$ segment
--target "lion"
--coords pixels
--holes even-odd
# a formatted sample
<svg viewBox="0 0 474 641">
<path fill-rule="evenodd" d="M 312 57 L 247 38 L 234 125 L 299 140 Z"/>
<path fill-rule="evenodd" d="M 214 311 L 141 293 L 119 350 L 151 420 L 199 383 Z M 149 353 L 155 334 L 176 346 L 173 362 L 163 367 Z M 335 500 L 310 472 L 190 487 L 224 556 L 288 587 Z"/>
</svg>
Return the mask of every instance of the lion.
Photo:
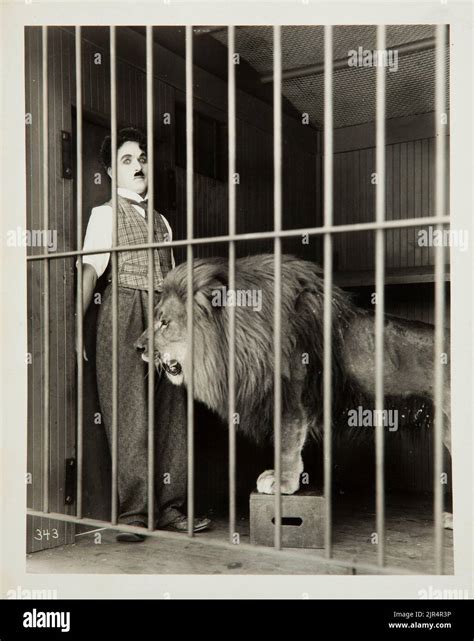
<svg viewBox="0 0 474 641">
<path fill-rule="evenodd" d="M 235 306 L 235 408 L 238 418 L 237 429 L 257 442 L 272 434 L 274 401 L 274 348 L 273 327 L 274 293 L 274 258 L 271 253 L 238 258 L 235 265 L 235 287 L 233 292 L 228 291 L 228 262 L 224 258 L 195 259 L 193 271 L 194 319 L 194 397 L 227 421 L 228 415 L 229 306 Z M 321 438 L 323 422 L 323 325 L 324 283 L 321 269 L 314 263 L 283 254 L 281 268 L 281 494 L 293 494 L 298 490 L 303 469 L 302 450 L 308 438 Z M 375 357 L 374 313 L 356 307 L 348 294 L 337 287 L 332 288 L 332 372 L 333 423 L 339 432 L 348 424 L 347 413 L 350 407 L 374 407 Z M 384 388 L 386 406 L 401 403 L 406 407 L 413 401 L 423 407 L 433 401 L 434 329 L 431 325 L 386 315 L 384 322 Z M 187 333 L 187 268 L 185 262 L 167 274 L 161 298 L 154 311 L 154 364 L 175 385 L 186 385 L 190 378 Z M 443 443 L 451 453 L 449 371 L 448 367 L 443 401 L 444 423 Z M 276 486 L 274 470 L 266 470 L 257 478 L 257 490 L 262 493 L 273 494 Z M 146 329 L 134 346 L 142 352 L 142 359 L 148 363 L 148 337 Z M 445 516 L 445 525 L 450 528 L 449 516 Z"/>
</svg>

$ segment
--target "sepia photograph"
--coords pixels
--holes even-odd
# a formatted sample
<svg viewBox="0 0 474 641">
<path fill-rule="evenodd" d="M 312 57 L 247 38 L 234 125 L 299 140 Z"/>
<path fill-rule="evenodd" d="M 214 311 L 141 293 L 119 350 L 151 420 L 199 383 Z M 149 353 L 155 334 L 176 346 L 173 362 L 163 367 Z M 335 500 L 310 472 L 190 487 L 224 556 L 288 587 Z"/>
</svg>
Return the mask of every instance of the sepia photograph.
<svg viewBox="0 0 474 641">
<path fill-rule="evenodd" d="M 472 7 L 462 2 L 395 3 L 254 2 L 34 2 L 3 7 L 2 132 L 2 386 L 2 599 L 45 599 L 53 605 L 21 612 L 23 629 L 51 627 L 82 640 L 86 622 L 67 600 L 157 599 L 169 601 L 168 617 L 179 617 L 179 599 L 275 599 L 349 601 L 394 600 L 379 622 L 364 610 L 336 616 L 333 632 L 357 619 L 356 637 L 366 619 L 380 632 L 411 618 L 410 628 L 444 628 L 458 634 L 460 616 L 446 607 L 424 614 L 425 600 L 472 600 L 472 256 Z M 89 639 L 108 638 L 100 624 Z M 270 639 L 256 628 L 248 638 Z M 259 621 L 278 620 L 263 609 Z M 395 599 L 412 600 L 397 609 Z"/>
<path fill-rule="evenodd" d="M 29 417 L 28 566 L 30 571 L 182 573 L 368 573 L 379 566 L 391 571 L 452 572 L 449 316 L 450 290 L 449 249 L 466 250 L 466 237 L 449 229 L 449 30 L 443 26 L 423 25 L 359 26 L 137 27 L 26 27 L 25 34 L 27 141 L 28 230 L 42 232 L 28 256 Z M 285 555 L 262 556 L 262 545 L 285 549 Z M 125 543 L 144 543 L 133 554 Z"/>
</svg>

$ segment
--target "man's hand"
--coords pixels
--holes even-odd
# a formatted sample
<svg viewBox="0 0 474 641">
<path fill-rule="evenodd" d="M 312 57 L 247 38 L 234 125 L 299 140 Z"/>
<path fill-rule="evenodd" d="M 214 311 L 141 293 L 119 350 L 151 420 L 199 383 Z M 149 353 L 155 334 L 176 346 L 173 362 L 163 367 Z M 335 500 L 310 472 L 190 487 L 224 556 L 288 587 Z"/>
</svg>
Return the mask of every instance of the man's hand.
<svg viewBox="0 0 474 641">
<path fill-rule="evenodd" d="M 97 274 L 94 268 L 88 264 L 83 264 L 83 276 L 82 280 L 83 288 L 83 314 L 85 315 L 91 301 L 97 280 Z M 79 357 L 79 337 L 76 333 L 75 348 L 78 359 Z M 88 360 L 85 348 L 83 345 L 83 357 L 86 362 Z"/>
<path fill-rule="evenodd" d="M 79 358 L 79 338 L 76 334 L 75 345 L 75 349 L 77 357 Z M 87 356 L 85 347 L 83 345 L 83 359 L 86 361 L 88 361 L 88 357 Z"/>
</svg>

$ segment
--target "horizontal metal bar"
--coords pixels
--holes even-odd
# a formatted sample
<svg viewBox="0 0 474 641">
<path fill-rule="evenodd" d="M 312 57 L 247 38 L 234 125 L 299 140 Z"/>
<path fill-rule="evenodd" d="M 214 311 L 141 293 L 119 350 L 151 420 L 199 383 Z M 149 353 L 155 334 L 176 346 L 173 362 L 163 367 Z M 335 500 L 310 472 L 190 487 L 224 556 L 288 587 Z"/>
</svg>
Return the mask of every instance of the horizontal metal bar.
<svg viewBox="0 0 474 641">
<path fill-rule="evenodd" d="M 261 554 L 267 554 L 275 560 L 300 560 L 306 562 L 310 571 L 312 562 L 326 566 L 353 570 L 351 571 L 381 574 L 415 575 L 420 573 L 400 568 L 385 566 L 384 568 L 370 563 L 357 563 L 340 559 L 327 559 L 316 552 L 312 554 L 300 552 L 294 549 L 275 550 L 273 547 L 259 546 L 247 543 L 231 544 L 225 539 L 218 539 L 206 534 L 199 537 L 187 538 L 181 533 L 164 530 L 158 530 L 148 531 L 144 528 L 121 524 L 113 525 L 106 521 L 87 518 L 80 519 L 71 515 L 53 512 L 45 513 L 39 510 L 27 509 L 27 515 L 34 517 L 43 517 L 64 522 L 92 526 L 92 527 L 122 532 L 132 532 L 160 539 L 174 540 L 181 543 L 211 546 L 233 550 L 238 549 Z"/>
<path fill-rule="evenodd" d="M 434 49 L 436 39 L 433 37 L 393 46 L 387 49 L 387 53 L 397 51 L 397 55 L 401 56 L 424 51 Z M 320 75 L 324 73 L 324 62 L 320 62 L 314 64 L 291 68 L 284 71 L 281 78 L 284 80 L 309 76 Z M 333 70 L 351 69 L 348 63 L 348 56 L 335 60 L 333 64 Z M 269 73 L 261 77 L 260 80 L 264 85 L 273 81 L 273 74 Z"/>
<path fill-rule="evenodd" d="M 329 233 L 341 233 L 373 231 L 379 229 L 399 229 L 439 224 L 444 225 L 450 225 L 450 216 L 435 217 L 437 216 L 397 220 L 391 220 L 383 222 L 374 222 L 316 227 L 311 227 L 288 230 L 257 232 L 242 234 L 232 234 L 217 236 L 140 244 L 129 246 L 119 246 L 112 248 L 62 252 L 37 255 L 27 257 L 28 261 L 48 259 L 56 259 L 87 255 L 125 251 L 137 251 L 151 248 L 174 247 L 192 245 L 199 245 L 219 243 L 226 243 L 230 241 L 247 241 L 279 238 L 288 238 L 306 235 L 323 235 Z"/>
</svg>

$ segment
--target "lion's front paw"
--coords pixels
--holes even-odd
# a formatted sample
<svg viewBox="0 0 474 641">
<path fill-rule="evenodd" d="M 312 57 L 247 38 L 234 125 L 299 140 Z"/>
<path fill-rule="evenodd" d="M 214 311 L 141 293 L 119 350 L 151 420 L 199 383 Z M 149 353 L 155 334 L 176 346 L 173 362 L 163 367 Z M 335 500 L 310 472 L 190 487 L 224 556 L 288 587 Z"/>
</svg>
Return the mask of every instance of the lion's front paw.
<svg viewBox="0 0 474 641">
<path fill-rule="evenodd" d="M 274 474 L 274 470 L 266 470 L 257 478 L 257 491 L 260 493 L 271 494 L 275 493 L 276 480 Z M 295 473 L 286 471 L 281 474 L 281 494 L 294 494 L 299 488 L 299 473 Z"/>
<path fill-rule="evenodd" d="M 443 528 L 453 530 L 453 517 L 452 513 L 447 512 L 443 512 Z"/>
</svg>

